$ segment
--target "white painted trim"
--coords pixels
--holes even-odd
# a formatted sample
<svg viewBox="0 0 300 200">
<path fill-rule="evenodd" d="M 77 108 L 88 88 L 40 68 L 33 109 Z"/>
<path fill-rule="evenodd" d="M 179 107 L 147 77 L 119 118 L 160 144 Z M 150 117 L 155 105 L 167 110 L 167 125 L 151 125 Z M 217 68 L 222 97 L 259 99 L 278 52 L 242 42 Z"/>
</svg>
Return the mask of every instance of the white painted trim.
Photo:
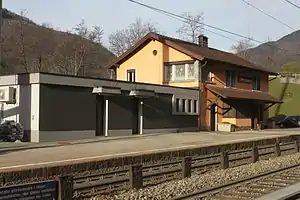
<svg viewBox="0 0 300 200">
<path fill-rule="evenodd" d="M 139 134 L 142 135 L 143 133 L 143 101 L 141 98 L 139 101 L 138 111 L 139 119 Z"/>
<path fill-rule="evenodd" d="M 191 96 L 183 95 L 173 95 L 172 100 L 172 115 L 198 115 L 199 110 L 198 106 L 197 106 L 197 112 L 195 113 L 193 109 L 194 107 L 194 101 L 197 101 L 197 104 L 198 105 L 199 99 L 199 97 L 195 95 Z M 192 112 L 188 112 L 187 108 L 188 106 L 188 100 L 192 100 L 191 111 Z M 179 112 L 176 111 L 176 99 L 179 99 Z M 185 112 L 183 109 L 183 99 L 185 99 Z"/>
<path fill-rule="evenodd" d="M 109 101 L 106 97 L 105 102 L 105 106 L 104 104 L 105 109 L 104 118 L 104 136 L 106 137 L 108 136 L 108 132 L 109 126 L 108 128 L 109 116 Z"/>
<path fill-rule="evenodd" d="M 198 91 L 197 89 L 189 88 L 184 88 L 168 86 L 142 83 L 137 83 L 139 82 L 134 83 L 125 81 L 121 81 L 109 80 L 89 78 L 77 77 L 65 76 L 61 75 L 45 74 L 40 73 L 42 74 L 36 74 L 40 76 L 38 77 L 40 78 L 32 78 L 35 76 L 30 76 L 30 81 L 29 83 L 52 84 L 59 85 L 66 85 L 84 87 L 94 87 L 92 88 L 99 86 L 114 87 L 118 87 L 122 90 L 132 90 L 133 85 L 139 87 L 139 89 L 152 90 L 153 90 L 157 93 L 170 94 L 176 94 L 190 96 L 198 95 Z M 136 71 L 137 75 L 138 71 Z"/>
<path fill-rule="evenodd" d="M 32 84 L 31 87 L 31 112 L 30 119 L 31 117 L 30 128 L 32 134 L 30 134 L 30 141 L 33 142 L 39 142 L 39 126 L 40 118 L 39 120 L 40 102 L 40 84 Z M 22 104 L 22 102 L 19 103 Z"/>
<path fill-rule="evenodd" d="M 175 79 L 176 66 L 174 65 L 172 65 L 171 68 L 172 72 L 171 81 L 174 81 Z"/>
</svg>

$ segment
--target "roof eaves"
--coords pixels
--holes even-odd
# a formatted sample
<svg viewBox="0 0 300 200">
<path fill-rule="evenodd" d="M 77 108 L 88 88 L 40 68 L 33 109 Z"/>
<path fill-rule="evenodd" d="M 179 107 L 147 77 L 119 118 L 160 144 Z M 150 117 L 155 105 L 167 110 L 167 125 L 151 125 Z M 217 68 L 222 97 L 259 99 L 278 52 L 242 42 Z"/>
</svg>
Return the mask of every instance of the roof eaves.
<svg viewBox="0 0 300 200">
<path fill-rule="evenodd" d="M 181 45 L 171 41 L 172 40 L 166 37 L 163 37 L 155 33 L 151 32 L 139 41 L 132 47 L 125 52 L 125 53 L 118 57 L 118 58 L 107 65 L 106 68 L 118 67 L 120 62 L 132 53 L 149 39 L 154 39 L 171 47 L 191 57 L 199 60 L 203 60 L 204 58 L 204 57 L 195 52 L 188 50 L 185 48 L 181 46 Z"/>
<path fill-rule="evenodd" d="M 261 67 L 257 67 L 253 66 L 251 67 L 243 65 L 236 64 L 232 62 L 228 62 L 220 60 L 209 58 L 206 59 L 209 60 L 217 62 L 220 62 L 226 64 L 234 65 L 238 67 L 246 68 L 247 69 L 251 69 L 257 71 L 258 71 L 269 74 L 274 75 L 279 75 L 279 73 L 268 70 Z"/>
<path fill-rule="evenodd" d="M 186 54 L 191 57 L 196 59 L 201 60 L 206 59 L 203 56 L 195 52 L 188 50 L 180 45 L 181 44 L 178 44 L 169 40 L 164 40 L 166 41 L 160 41 L 171 47 L 185 54 Z"/>
<path fill-rule="evenodd" d="M 257 92 L 266 94 L 273 98 L 273 100 L 267 99 L 261 99 L 255 98 L 255 99 L 253 98 L 252 100 L 260 100 L 271 103 L 282 103 L 282 100 L 280 100 L 272 96 L 267 93 L 259 91 L 251 91 L 244 89 L 240 89 L 236 88 L 237 91 L 241 92 L 252 93 Z M 225 95 L 221 94 L 223 93 L 217 90 L 220 89 L 224 89 L 226 88 L 222 88 L 217 86 L 212 86 L 208 85 L 205 87 L 213 93 L 220 96 L 225 99 L 229 99 L 233 98 L 240 99 L 240 97 L 229 97 Z M 233 91 L 234 90 L 230 91 L 233 92 Z M 247 99 L 246 97 L 245 99 Z"/>
<path fill-rule="evenodd" d="M 116 66 L 118 67 L 120 62 L 132 53 L 138 48 L 142 45 L 148 40 L 152 38 L 157 40 L 157 36 L 155 35 L 156 34 L 151 32 L 149 33 L 140 40 L 133 46 L 130 48 L 124 53 L 107 65 L 105 68 L 111 68 Z"/>
</svg>

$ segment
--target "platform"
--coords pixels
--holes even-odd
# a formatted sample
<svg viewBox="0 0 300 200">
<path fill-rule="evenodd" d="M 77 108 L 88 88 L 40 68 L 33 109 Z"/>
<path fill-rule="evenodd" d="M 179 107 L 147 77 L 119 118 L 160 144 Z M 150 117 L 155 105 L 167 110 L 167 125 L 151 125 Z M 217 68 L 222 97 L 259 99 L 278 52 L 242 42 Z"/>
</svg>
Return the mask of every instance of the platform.
<svg viewBox="0 0 300 200">
<path fill-rule="evenodd" d="M 44 144 L 44 146 L 39 148 L 33 147 L 33 149 L 4 152 L 0 153 L 0 171 L 2 170 L 15 169 L 34 166 L 56 165 L 95 159 L 100 160 L 120 156 L 134 155 L 143 153 L 153 153 L 161 151 L 168 151 L 189 148 L 193 148 L 221 144 L 226 144 L 230 143 L 278 137 L 279 136 L 300 134 L 299 129 L 295 129 L 291 130 L 272 130 L 256 132 L 258 131 L 251 132 L 247 131 L 231 133 L 194 132 L 156 135 L 150 135 L 141 137 L 112 139 L 98 139 L 83 141 L 77 141 L 62 143 L 57 146 L 53 145 L 48 147 Z"/>
</svg>

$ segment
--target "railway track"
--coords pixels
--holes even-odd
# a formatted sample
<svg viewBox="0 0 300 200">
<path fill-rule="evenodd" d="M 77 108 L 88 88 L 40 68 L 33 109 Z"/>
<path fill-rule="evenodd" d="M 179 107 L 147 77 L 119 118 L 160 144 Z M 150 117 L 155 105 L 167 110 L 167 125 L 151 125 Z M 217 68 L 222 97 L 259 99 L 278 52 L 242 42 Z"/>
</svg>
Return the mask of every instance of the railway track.
<svg viewBox="0 0 300 200">
<path fill-rule="evenodd" d="M 194 200 L 199 200 L 197 199 L 206 200 L 244 200 L 255 199 L 277 190 L 287 187 L 296 183 L 300 182 L 300 164 L 291 166 L 264 173 L 254 176 L 248 178 L 242 179 L 214 187 L 205 189 L 195 192 L 173 198 L 171 200 L 187 200 L 185 199 Z"/>
</svg>

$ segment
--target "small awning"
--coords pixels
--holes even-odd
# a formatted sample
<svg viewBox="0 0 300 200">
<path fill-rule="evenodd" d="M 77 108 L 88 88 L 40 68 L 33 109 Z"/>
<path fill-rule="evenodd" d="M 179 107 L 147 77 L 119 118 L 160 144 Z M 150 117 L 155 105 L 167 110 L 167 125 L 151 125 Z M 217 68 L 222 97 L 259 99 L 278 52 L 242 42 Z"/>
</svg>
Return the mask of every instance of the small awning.
<svg viewBox="0 0 300 200">
<path fill-rule="evenodd" d="M 217 95 L 218 95 L 225 99 L 237 99 L 252 100 L 261 101 L 267 103 L 283 103 L 280 100 L 272 96 L 265 92 L 259 91 L 250 90 L 233 88 L 223 87 L 214 86 L 210 85 L 207 85 L 206 88 Z"/>
<path fill-rule="evenodd" d="M 138 89 L 134 89 L 130 91 L 129 96 L 139 97 L 143 98 L 154 97 L 155 95 L 155 91 L 151 90 Z"/>
<path fill-rule="evenodd" d="M 101 86 L 99 87 L 94 87 L 92 92 L 93 94 L 104 95 L 120 95 L 121 93 L 121 88 L 115 87 Z"/>
</svg>

